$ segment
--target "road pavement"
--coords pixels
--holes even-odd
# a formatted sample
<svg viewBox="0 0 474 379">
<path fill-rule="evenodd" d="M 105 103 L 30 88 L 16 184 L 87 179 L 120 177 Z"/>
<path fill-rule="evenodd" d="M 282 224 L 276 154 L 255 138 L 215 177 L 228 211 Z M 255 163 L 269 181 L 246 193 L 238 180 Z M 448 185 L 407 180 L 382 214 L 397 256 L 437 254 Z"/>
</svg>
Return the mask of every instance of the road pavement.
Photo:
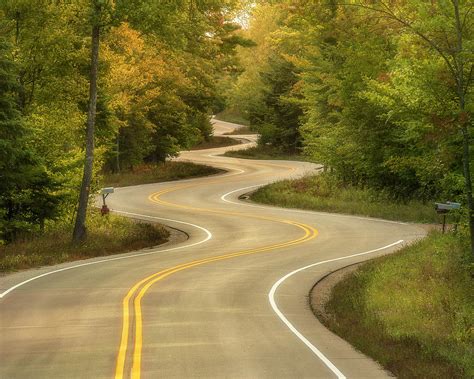
<svg viewBox="0 0 474 379">
<path fill-rule="evenodd" d="M 424 235 L 424 230 L 414 225 L 350 216 L 267 207 L 239 200 L 240 196 L 262 185 L 284 178 L 295 178 L 319 170 L 319 165 L 301 162 L 244 160 L 219 156 L 226 150 L 244 147 L 234 147 L 184 152 L 179 159 L 212 165 L 226 170 L 225 174 L 189 180 L 120 188 L 108 198 L 109 206 L 115 211 L 129 216 L 162 223 L 185 232 L 190 238 L 142 251 L 21 272 L 0 278 L 0 378 L 326 378 L 381 378 L 389 376 L 379 366 L 323 327 L 309 310 L 308 294 L 314 283 L 327 273 L 345 265 L 388 253 Z M 216 135 L 237 128 L 235 124 L 216 122 Z M 248 146 L 255 142 L 255 136 L 243 136 Z"/>
</svg>

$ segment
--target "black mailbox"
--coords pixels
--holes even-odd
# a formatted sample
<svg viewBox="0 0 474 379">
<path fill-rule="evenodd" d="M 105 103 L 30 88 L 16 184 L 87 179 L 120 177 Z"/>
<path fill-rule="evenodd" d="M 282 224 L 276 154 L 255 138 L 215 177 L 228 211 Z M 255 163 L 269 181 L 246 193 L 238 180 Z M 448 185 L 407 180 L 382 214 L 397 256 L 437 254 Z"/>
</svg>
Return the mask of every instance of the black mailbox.
<svg viewBox="0 0 474 379">
<path fill-rule="evenodd" d="M 438 214 L 442 214 L 443 216 L 442 231 L 445 232 L 446 220 L 446 215 L 452 210 L 458 209 L 462 206 L 461 205 L 460 203 L 451 202 L 449 201 L 445 203 L 435 203 L 435 210 L 436 210 Z M 457 228 L 457 224 L 455 227 Z"/>
<path fill-rule="evenodd" d="M 459 209 L 461 205 L 460 203 L 448 202 L 446 203 L 435 203 L 435 209 L 438 213 L 443 214 L 447 213 L 452 210 L 457 209 Z"/>
</svg>

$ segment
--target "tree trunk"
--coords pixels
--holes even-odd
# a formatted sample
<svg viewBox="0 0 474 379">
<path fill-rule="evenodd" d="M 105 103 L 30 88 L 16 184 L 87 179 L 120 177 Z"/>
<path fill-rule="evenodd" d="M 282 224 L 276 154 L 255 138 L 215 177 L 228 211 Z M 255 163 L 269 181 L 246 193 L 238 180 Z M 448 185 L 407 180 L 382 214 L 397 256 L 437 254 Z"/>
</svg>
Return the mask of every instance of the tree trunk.
<svg viewBox="0 0 474 379">
<path fill-rule="evenodd" d="M 120 128 L 119 130 L 116 139 L 116 168 L 115 172 L 119 174 L 121 170 L 120 165 Z"/>
<path fill-rule="evenodd" d="M 459 118 L 461 130 L 463 137 L 463 169 L 464 173 L 466 197 L 468 210 L 468 217 L 470 237 L 471 247 L 471 257 L 474 258 L 474 206 L 471 174 L 470 167 L 470 142 L 469 119 L 466 115 L 465 110 L 465 82 L 464 69 L 463 44 L 462 25 L 458 0 L 453 0 L 453 8 L 455 16 L 456 25 L 457 43 L 456 50 L 458 59 L 455 65 L 457 72 L 457 93 L 459 101 Z"/>
<path fill-rule="evenodd" d="M 94 152 L 94 131 L 96 111 L 97 95 L 97 79 L 99 52 L 100 28 L 99 23 L 95 22 L 92 29 L 92 38 L 90 78 L 89 104 L 88 109 L 86 136 L 86 145 L 84 169 L 80 192 L 79 201 L 73 235 L 73 243 L 77 244 L 85 240 L 86 236 L 86 219 L 87 209 L 93 170 Z"/>
<path fill-rule="evenodd" d="M 463 142 L 463 164 L 465 183 L 465 187 L 467 200 L 468 212 L 469 229 L 470 233 L 471 249 L 471 255 L 474 260 L 474 206 L 472 184 L 471 174 L 470 167 L 470 135 L 469 130 L 467 125 L 462 126 Z"/>
</svg>

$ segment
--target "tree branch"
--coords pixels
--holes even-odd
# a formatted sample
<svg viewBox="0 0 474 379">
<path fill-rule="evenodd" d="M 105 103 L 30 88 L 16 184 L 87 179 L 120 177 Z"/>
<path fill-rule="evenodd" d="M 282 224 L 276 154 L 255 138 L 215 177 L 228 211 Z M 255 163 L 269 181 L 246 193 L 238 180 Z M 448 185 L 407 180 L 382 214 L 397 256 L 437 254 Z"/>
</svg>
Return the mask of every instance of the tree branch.
<svg viewBox="0 0 474 379">
<path fill-rule="evenodd" d="M 464 28 L 466 24 L 466 22 L 468 18 L 469 13 L 474 9 L 474 5 L 469 8 L 468 9 L 464 15 L 461 28 L 461 31 L 464 31 Z"/>
<path fill-rule="evenodd" d="M 466 79 L 465 85 L 463 91 L 464 95 L 466 95 L 471 84 L 474 78 L 474 63 L 471 65 L 469 73 Z"/>
<path fill-rule="evenodd" d="M 448 57 L 438 45 L 427 36 L 418 30 L 407 20 L 405 20 L 396 15 L 385 2 L 381 2 L 381 4 L 386 10 L 383 9 L 361 4 L 339 3 L 339 5 L 346 6 L 358 7 L 364 9 L 384 14 L 389 18 L 396 21 L 418 36 L 423 40 L 437 52 L 442 58 L 445 62 L 447 66 L 453 77 L 458 85 L 458 74 L 456 69 L 451 62 Z"/>
</svg>

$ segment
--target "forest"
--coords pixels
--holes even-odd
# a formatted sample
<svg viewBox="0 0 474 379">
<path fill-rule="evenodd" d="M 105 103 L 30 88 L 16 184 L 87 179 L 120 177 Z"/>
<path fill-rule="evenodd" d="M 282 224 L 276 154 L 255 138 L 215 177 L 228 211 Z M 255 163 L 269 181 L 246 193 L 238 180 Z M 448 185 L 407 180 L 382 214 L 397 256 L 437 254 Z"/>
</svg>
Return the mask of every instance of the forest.
<svg viewBox="0 0 474 379">
<path fill-rule="evenodd" d="M 255 47 L 240 49 L 238 54 L 243 70 L 227 91 L 229 114 L 245 118 L 261 135 L 260 145 L 275 146 L 286 152 L 301 153 L 312 161 L 324 164 L 326 172 L 342 185 L 349 184 L 373 189 L 398 202 L 406 202 L 413 199 L 432 204 L 436 201 L 459 201 L 462 205 L 465 225 L 470 229 L 472 245 L 474 233 L 472 189 L 472 153 L 474 54 L 474 5 L 471 1 L 455 0 L 425 1 L 416 0 L 398 1 L 345 1 L 275 1 L 259 2 L 253 9 L 249 27 L 241 33 L 255 42 Z"/>
<path fill-rule="evenodd" d="M 87 208 L 87 200 L 100 187 L 102 173 L 130 170 L 144 162 L 160 162 L 212 135 L 210 116 L 223 110 L 244 118 L 260 135 L 259 145 L 299 154 L 325 166 L 325 171 L 343 183 L 373 188 L 398 201 L 461 201 L 465 220 L 474 236 L 472 188 L 472 128 L 474 64 L 474 5 L 468 0 L 320 1 L 289 0 L 273 1 L 187 0 L 169 2 L 106 0 L 49 1 L 3 0 L 0 6 L 0 239 L 8 243 L 20 233 L 43 229 L 56 220 L 70 220 Z M 76 217 L 76 240 L 82 238 Z"/>
<path fill-rule="evenodd" d="M 239 8 L 238 1 L 200 1 L 186 0 L 169 2 L 92 0 L 63 1 L 35 0 L 1 0 L 0 5 L 0 241 L 7 243 L 26 233 L 41 231 L 57 222 L 69 222 L 76 217 L 75 240 L 82 241 L 85 233 L 85 217 L 89 198 L 101 187 L 101 173 L 131 170 L 142 162 L 156 163 L 176 155 L 179 151 L 208 138 L 212 133 L 210 115 L 223 107 L 224 99 L 218 88 L 220 82 L 236 70 L 235 46 L 251 43 L 235 33 L 241 26 L 234 21 Z"/>
</svg>

